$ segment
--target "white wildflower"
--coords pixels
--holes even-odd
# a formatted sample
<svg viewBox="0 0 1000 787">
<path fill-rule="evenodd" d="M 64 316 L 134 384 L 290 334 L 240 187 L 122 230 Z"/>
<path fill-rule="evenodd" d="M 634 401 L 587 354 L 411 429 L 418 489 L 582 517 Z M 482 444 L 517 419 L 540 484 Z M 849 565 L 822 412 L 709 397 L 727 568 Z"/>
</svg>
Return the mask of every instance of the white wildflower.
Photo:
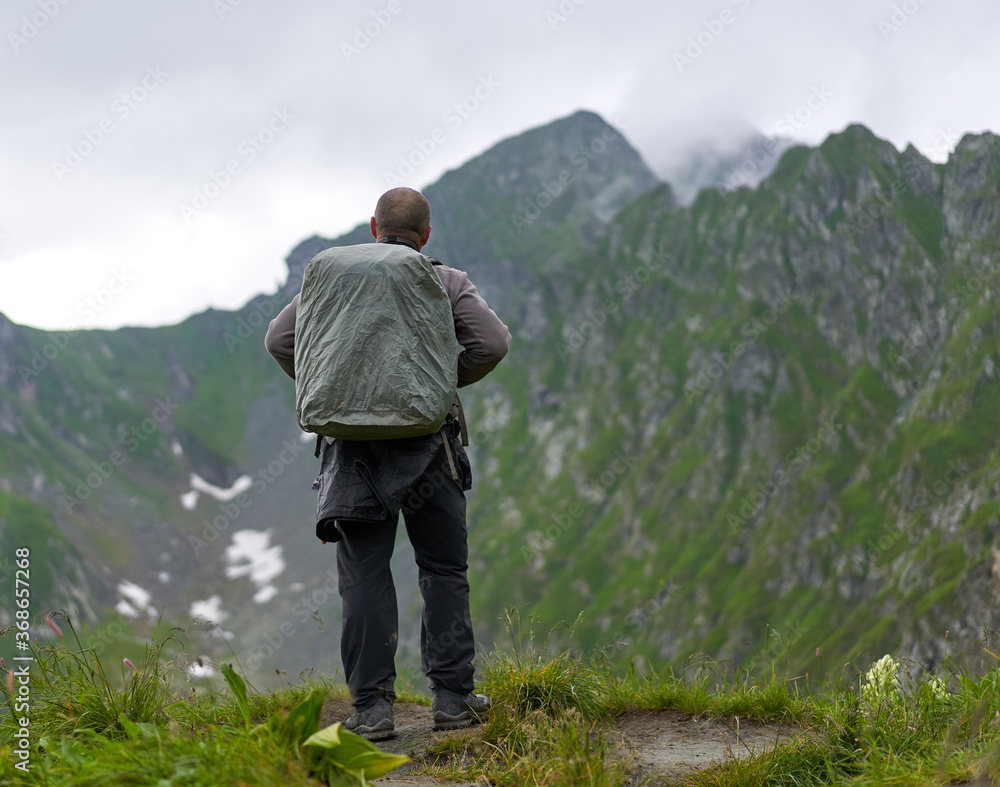
<svg viewBox="0 0 1000 787">
<path fill-rule="evenodd" d="M 931 676 L 927 681 L 931 691 L 932 696 L 936 698 L 943 698 L 949 695 L 948 694 L 944 681 L 938 676 Z"/>
<path fill-rule="evenodd" d="M 865 683 L 862 687 L 862 697 L 871 706 L 878 705 L 887 699 L 893 700 L 897 698 L 899 689 L 898 670 L 898 664 L 890 655 L 886 655 L 875 663 L 865 677 Z"/>
</svg>

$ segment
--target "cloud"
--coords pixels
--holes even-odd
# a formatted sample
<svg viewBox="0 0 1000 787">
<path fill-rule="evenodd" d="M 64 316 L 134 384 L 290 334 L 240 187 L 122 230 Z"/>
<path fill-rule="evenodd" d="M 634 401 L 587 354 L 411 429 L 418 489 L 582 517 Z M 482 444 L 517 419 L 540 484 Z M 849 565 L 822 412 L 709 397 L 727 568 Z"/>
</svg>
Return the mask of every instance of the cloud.
<svg viewBox="0 0 1000 787">
<path fill-rule="evenodd" d="M 98 326 L 171 323 L 210 305 L 232 309 L 284 276 L 283 257 L 300 239 L 315 233 L 335 235 L 366 219 L 399 159 L 444 132 L 407 184 L 422 187 L 505 137 L 587 107 L 616 122 L 650 162 L 659 165 L 709 137 L 724 141 L 753 127 L 769 135 L 819 87 L 833 94 L 794 130 L 798 138 L 814 143 L 851 122 L 863 122 L 901 147 L 910 141 L 926 149 L 946 126 L 961 131 L 1000 127 L 1000 108 L 987 99 L 1000 56 L 989 37 L 1000 21 L 1000 9 L 983 0 L 917 2 L 897 31 L 885 35 L 878 23 L 908 3 L 848 1 L 835 6 L 763 0 L 610 3 L 605 0 L 518 0 L 500 5 L 389 0 L 336 5 L 310 0 L 285 5 L 257 0 L 181 0 L 134 4 L 123 0 L 16 0 L 0 10 L 7 115 L 0 131 L 0 161 L 6 189 L 0 196 L 0 309 L 16 321 L 57 329 L 78 318 L 79 304 L 124 265 L 135 271 L 135 282 L 93 321 Z M 295 117 L 248 161 L 240 146 L 261 133 L 277 109 Z M 213 187 L 234 160 L 241 168 L 192 222 L 178 208 Z M 12 43 L 37 16 L 59 7 L 25 44 Z M 701 38 L 703 51 L 681 70 L 674 55 Z M 487 99 L 470 100 L 484 79 L 497 86 Z M 81 161 L 60 179 L 57 169 L 76 151 Z M 153 88 L 150 72 L 166 74 Z"/>
</svg>

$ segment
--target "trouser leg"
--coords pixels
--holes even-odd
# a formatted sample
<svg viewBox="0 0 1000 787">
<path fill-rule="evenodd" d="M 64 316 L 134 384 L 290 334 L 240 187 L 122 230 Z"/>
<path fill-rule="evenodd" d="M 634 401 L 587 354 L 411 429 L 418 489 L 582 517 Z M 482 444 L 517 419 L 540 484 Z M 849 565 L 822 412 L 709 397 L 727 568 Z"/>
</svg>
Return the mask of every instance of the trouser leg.
<svg viewBox="0 0 1000 787">
<path fill-rule="evenodd" d="M 342 601 L 343 613 L 341 652 L 345 675 L 355 708 L 362 709 L 372 704 L 381 689 L 393 690 L 395 675 L 394 659 L 398 637 L 398 619 L 396 594 L 390 568 L 396 529 L 396 523 L 340 523 L 343 538 L 337 545 L 338 587 Z"/>
<path fill-rule="evenodd" d="M 465 495 L 458 484 L 452 480 L 445 464 L 433 463 L 427 474 L 412 487 L 416 495 L 403 510 L 404 520 L 417 562 L 419 585 L 424 604 L 421 633 L 421 653 L 424 671 L 430 680 L 432 689 L 441 688 L 460 693 L 472 692 L 473 688 L 475 645 L 469 608 L 468 559 Z"/>
</svg>

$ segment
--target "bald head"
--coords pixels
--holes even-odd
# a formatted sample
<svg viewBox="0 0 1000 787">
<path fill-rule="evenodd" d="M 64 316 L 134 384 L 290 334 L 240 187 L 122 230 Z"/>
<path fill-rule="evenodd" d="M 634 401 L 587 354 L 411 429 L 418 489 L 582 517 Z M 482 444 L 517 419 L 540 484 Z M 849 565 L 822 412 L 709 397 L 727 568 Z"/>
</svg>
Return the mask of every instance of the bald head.
<svg viewBox="0 0 1000 787">
<path fill-rule="evenodd" d="M 372 233 L 377 238 L 394 235 L 412 240 L 421 246 L 426 242 L 430 227 L 431 212 L 429 202 L 421 193 L 411 188 L 399 187 L 385 192 L 378 201 L 372 220 Z"/>
</svg>

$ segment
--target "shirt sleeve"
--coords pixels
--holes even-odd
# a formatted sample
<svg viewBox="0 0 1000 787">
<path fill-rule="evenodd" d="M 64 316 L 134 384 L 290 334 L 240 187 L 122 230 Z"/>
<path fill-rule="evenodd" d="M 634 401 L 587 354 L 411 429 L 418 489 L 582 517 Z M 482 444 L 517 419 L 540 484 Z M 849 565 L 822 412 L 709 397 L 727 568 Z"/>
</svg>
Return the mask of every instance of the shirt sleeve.
<svg viewBox="0 0 1000 787">
<path fill-rule="evenodd" d="M 294 355 L 295 324 L 299 296 L 298 293 L 289 304 L 271 321 L 264 341 L 265 347 L 286 374 L 293 379 L 295 378 Z"/>
<path fill-rule="evenodd" d="M 511 335 L 507 327 L 482 297 L 465 272 L 441 265 L 438 270 L 451 302 L 457 339 L 464 349 L 458 360 L 458 386 L 462 387 L 479 381 L 495 368 L 508 352 L 511 341 Z"/>
</svg>

